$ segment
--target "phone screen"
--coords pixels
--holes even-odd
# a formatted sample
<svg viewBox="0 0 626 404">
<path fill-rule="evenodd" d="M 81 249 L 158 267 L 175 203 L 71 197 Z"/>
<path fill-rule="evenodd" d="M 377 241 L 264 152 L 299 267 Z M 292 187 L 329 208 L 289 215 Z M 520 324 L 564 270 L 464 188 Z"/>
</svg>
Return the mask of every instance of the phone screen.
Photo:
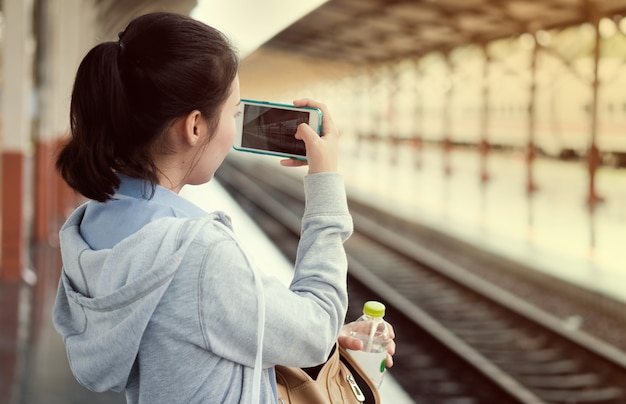
<svg viewBox="0 0 626 404">
<path fill-rule="evenodd" d="M 298 125 L 302 123 L 308 123 L 309 117 L 309 113 L 304 111 L 299 111 L 262 106 L 245 104 L 244 107 L 241 146 L 247 148 L 265 150 L 275 152 L 292 154 L 304 156 L 306 154 L 304 142 L 294 137 Z"/>
</svg>

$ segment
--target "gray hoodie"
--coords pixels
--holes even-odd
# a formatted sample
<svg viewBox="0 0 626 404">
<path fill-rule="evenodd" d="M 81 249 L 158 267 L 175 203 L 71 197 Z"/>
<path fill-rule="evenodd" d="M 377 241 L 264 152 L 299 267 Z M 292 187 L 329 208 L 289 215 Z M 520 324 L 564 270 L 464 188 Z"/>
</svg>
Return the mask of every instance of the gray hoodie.
<svg viewBox="0 0 626 404">
<path fill-rule="evenodd" d="M 175 204 L 187 204 L 180 197 L 160 187 L 152 198 L 143 197 L 142 187 L 125 178 L 116 199 L 105 203 L 90 202 L 76 209 L 60 231 L 63 270 L 53 313 L 54 324 L 64 340 L 71 369 L 79 382 L 93 391 L 126 390 L 128 403 L 249 403 L 257 400 L 251 396 L 260 325 L 264 335 L 261 353 L 263 370 L 260 389 L 260 403 L 274 403 L 273 366 L 277 364 L 292 366 L 312 366 L 325 361 L 344 321 L 347 307 L 346 276 L 347 264 L 342 244 L 353 230 L 340 175 L 327 173 L 305 176 L 306 205 L 293 281 L 288 289 L 277 279 L 254 269 L 232 233 L 228 218 L 222 213 L 207 214 L 202 217 L 188 217 Z M 119 234 L 119 241 L 108 248 L 93 249 L 86 240 L 97 239 L 97 228 Z M 114 221 L 119 224 L 116 229 L 105 225 Z M 164 201 L 173 206 L 163 210 Z M 265 321 L 258 322 L 261 310 Z M 259 301 L 265 302 L 260 311 Z"/>
</svg>

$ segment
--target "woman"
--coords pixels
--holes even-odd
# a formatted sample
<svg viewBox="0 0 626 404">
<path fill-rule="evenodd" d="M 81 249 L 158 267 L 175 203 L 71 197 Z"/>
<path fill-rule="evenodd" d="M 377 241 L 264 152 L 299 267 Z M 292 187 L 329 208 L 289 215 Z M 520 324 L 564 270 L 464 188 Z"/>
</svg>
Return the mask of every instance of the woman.
<svg viewBox="0 0 626 404">
<path fill-rule="evenodd" d="M 306 205 L 293 282 L 288 290 L 277 280 L 255 270 L 233 234 L 228 217 L 220 212 L 208 214 L 177 194 L 184 185 L 209 182 L 233 144 L 236 114 L 239 110 L 238 58 L 222 33 L 188 17 L 164 12 L 136 17 L 119 36 L 119 41 L 99 44 L 86 55 L 78 70 L 71 99 L 71 137 L 58 156 L 57 167 L 69 186 L 91 200 L 75 210 L 60 231 L 63 270 L 53 314 L 55 326 L 64 339 L 72 371 L 79 382 L 93 391 L 125 390 L 128 403 L 195 403 L 276 402 L 274 364 L 305 367 L 323 363 L 337 340 L 347 310 L 346 259 L 343 244 L 352 230 L 342 177 L 336 172 L 338 134 L 325 105 L 307 99 L 296 101 L 294 105 L 319 107 L 324 115 L 322 137 L 305 124 L 299 126 L 295 137 L 305 141 L 308 161 L 282 160 L 284 166 L 308 165 L 309 174 L 305 177 Z M 359 342 L 344 336 L 339 340 L 342 345 L 358 349 Z"/>
</svg>

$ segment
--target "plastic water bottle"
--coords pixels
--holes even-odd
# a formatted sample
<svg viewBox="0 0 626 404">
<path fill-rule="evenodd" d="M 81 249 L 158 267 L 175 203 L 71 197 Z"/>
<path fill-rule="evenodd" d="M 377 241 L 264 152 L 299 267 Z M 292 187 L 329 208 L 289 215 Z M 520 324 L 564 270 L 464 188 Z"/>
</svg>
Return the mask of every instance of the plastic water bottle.
<svg viewBox="0 0 626 404">
<path fill-rule="evenodd" d="M 350 336 L 360 339 L 363 343 L 363 347 L 361 351 L 347 350 L 349 353 L 359 364 L 379 389 L 381 386 L 386 369 L 387 347 L 390 340 L 388 330 L 383 318 L 385 314 L 385 305 L 376 301 L 367 301 L 363 307 L 363 315 L 348 325 Z"/>
</svg>

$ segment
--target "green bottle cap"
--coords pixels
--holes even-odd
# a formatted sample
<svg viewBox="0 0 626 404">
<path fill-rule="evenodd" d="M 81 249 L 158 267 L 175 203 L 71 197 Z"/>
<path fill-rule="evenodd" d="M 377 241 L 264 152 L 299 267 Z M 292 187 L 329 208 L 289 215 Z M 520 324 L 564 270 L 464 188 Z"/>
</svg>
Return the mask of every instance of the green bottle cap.
<svg viewBox="0 0 626 404">
<path fill-rule="evenodd" d="M 363 309 L 363 313 L 371 317 L 383 317 L 385 314 L 385 309 L 386 309 L 385 305 L 377 301 L 368 301 L 364 304 Z"/>
</svg>

